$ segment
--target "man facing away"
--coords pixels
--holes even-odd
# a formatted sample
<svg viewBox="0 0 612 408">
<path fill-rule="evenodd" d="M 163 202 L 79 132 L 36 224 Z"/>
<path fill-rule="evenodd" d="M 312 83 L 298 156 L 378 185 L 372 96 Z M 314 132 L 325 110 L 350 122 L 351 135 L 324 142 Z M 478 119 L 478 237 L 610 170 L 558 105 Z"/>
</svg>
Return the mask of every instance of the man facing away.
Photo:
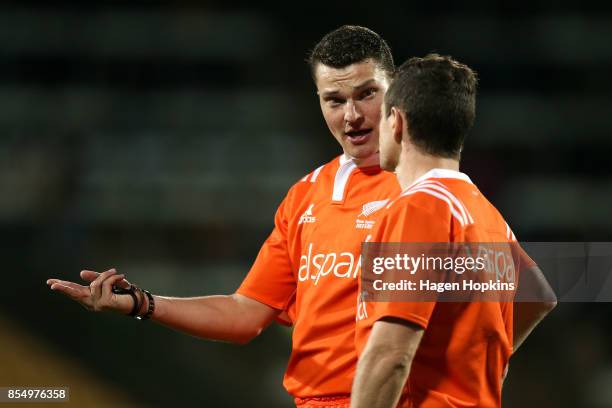
<svg viewBox="0 0 612 408">
<path fill-rule="evenodd" d="M 485 302 L 364 302 L 359 305 L 356 335 L 356 346 L 360 356 L 352 394 L 351 407 L 420 407 L 425 408 L 470 407 L 489 408 L 501 406 L 501 387 L 510 356 L 539 322 L 555 305 L 553 301 L 524 304 L 491 301 Z M 381 168 L 395 172 L 403 190 L 379 215 L 371 242 L 427 243 L 507 243 L 516 246 L 514 235 L 500 214 L 482 194 L 466 174 L 459 172 L 459 161 L 465 138 L 475 119 L 476 76 L 469 67 L 450 58 L 433 54 L 422 58 L 412 58 L 400 67 L 385 97 L 380 133 Z M 546 289 L 546 282 L 540 279 L 539 283 Z M 530 268 L 540 272 L 532 263 Z"/>
<path fill-rule="evenodd" d="M 399 186 L 393 174 L 381 171 L 378 158 L 378 138 L 381 103 L 394 69 L 390 49 L 382 38 L 369 29 L 356 26 L 344 26 L 327 34 L 313 49 L 309 61 L 324 118 L 330 131 L 342 148 L 343 154 L 308 174 L 292 186 L 276 212 L 274 229 L 263 245 L 251 269 L 236 293 L 227 295 L 180 298 L 148 295 L 137 289 L 133 295 L 122 293 L 116 287 L 129 288 L 129 283 L 113 269 L 99 274 L 92 271 L 81 271 L 81 277 L 90 284 L 86 286 L 57 279 L 48 280 L 51 289 L 63 293 L 91 310 L 101 311 L 107 310 L 149 318 L 170 328 L 202 338 L 246 343 L 256 336 L 285 310 L 284 318 L 293 322 L 292 352 L 283 383 L 299 407 L 324 406 L 347 407 L 357 359 L 354 347 L 355 309 L 361 242 L 368 240 L 374 223 L 372 215 L 386 204 L 388 198 L 399 193 Z"/>
</svg>

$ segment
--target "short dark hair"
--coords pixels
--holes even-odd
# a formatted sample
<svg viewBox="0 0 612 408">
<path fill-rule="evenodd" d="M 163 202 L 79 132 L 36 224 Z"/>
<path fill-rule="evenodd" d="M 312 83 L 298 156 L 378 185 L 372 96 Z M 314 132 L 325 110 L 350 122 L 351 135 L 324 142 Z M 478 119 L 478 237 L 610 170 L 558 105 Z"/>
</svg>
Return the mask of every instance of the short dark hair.
<svg viewBox="0 0 612 408">
<path fill-rule="evenodd" d="M 345 25 L 334 30 L 327 34 L 320 40 L 309 54 L 307 61 L 310 67 L 312 77 L 316 81 L 315 73 L 318 63 L 335 68 L 341 68 L 370 59 L 374 60 L 385 72 L 390 77 L 392 76 L 395 68 L 390 48 L 384 40 L 375 32 L 367 28 L 354 25 Z"/>
<path fill-rule="evenodd" d="M 384 104 L 386 115 L 390 115 L 391 107 L 396 107 L 405 114 L 410 140 L 420 149 L 426 153 L 449 158 L 459 158 L 465 138 L 472 127 L 475 119 L 475 106 L 477 83 L 477 76 L 472 69 L 448 56 L 441 56 L 437 54 L 430 54 L 422 58 L 411 58 L 399 67 L 385 96 Z"/>
</svg>

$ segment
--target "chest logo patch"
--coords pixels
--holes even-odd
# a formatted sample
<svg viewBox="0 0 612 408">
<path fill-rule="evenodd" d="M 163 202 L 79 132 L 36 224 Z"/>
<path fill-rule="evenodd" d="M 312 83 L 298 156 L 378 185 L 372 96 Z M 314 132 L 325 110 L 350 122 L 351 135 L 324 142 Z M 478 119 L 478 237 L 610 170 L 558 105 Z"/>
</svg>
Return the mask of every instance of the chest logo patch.
<svg viewBox="0 0 612 408">
<path fill-rule="evenodd" d="M 314 204 L 310 204 L 310 205 L 307 209 L 300 217 L 299 222 L 298 220 L 298 225 L 309 223 L 313 223 L 316 222 L 316 218 L 313 214 L 313 210 Z"/>
<path fill-rule="evenodd" d="M 362 218 L 366 218 L 384 207 L 389 201 L 389 199 L 381 200 L 369 202 L 363 205 L 362 211 L 358 216 L 356 220 L 355 228 L 360 229 L 372 229 L 375 223 L 375 220 L 365 220 Z"/>
</svg>

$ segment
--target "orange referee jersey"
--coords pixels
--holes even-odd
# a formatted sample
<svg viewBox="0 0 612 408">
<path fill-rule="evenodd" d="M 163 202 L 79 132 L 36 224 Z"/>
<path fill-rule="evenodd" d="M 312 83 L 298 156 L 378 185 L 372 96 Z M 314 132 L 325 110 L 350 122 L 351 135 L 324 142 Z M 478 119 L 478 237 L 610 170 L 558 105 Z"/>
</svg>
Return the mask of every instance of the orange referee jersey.
<svg viewBox="0 0 612 408">
<path fill-rule="evenodd" d="M 416 353 L 399 406 L 428 408 L 501 407 L 501 378 L 512 351 L 512 304 L 497 302 L 446 303 L 439 302 L 366 302 L 358 305 L 356 344 L 358 354 L 363 350 L 374 323 L 384 317 L 400 318 L 424 328 L 424 335 Z M 464 173 L 434 168 L 407 188 L 383 210 L 379 212 L 378 222 L 371 241 L 378 242 L 506 242 L 515 240 L 514 235 L 500 214 Z"/>
<path fill-rule="evenodd" d="M 360 267 L 360 244 L 367 240 L 375 223 L 371 215 L 388 203 L 389 198 L 398 194 L 401 190 L 394 174 L 382 171 L 378 166 L 360 168 L 344 156 L 340 156 L 306 176 L 292 187 L 278 209 L 275 218 L 275 228 L 262 247 L 250 271 L 237 292 L 277 309 L 288 310 L 288 317 L 294 324 L 291 355 L 284 379 L 285 388 L 300 401 L 305 398 L 347 396 L 350 392 L 356 365 L 356 355 L 354 346 L 355 308 L 358 287 L 357 278 Z"/>
</svg>

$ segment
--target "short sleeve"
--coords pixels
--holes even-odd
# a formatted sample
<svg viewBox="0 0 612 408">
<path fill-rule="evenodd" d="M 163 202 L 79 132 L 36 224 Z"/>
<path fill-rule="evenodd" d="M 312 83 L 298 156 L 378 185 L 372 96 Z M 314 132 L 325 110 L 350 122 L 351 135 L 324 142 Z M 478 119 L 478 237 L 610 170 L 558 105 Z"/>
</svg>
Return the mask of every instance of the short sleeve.
<svg viewBox="0 0 612 408">
<path fill-rule="evenodd" d="M 246 277 L 236 292 L 265 304 L 276 309 L 285 309 L 291 300 L 296 288 L 296 283 L 291 264 L 288 241 L 288 198 L 284 199 L 277 211 L 275 217 L 275 227 L 262 246 L 255 261 Z"/>
<path fill-rule="evenodd" d="M 445 206 L 440 206 L 438 200 L 432 200 L 426 195 L 417 194 L 413 196 L 402 198 L 395 202 L 387 212 L 381 217 L 380 224 L 375 236 L 377 242 L 414 243 L 427 243 L 450 242 L 451 238 L 451 226 L 450 215 Z M 430 301 L 410 302 L 390 301 L 386 302 L 370 302 L 368 309 L 368 318 L 376 321 L 388 317 L 397 318 L 408 321 L 426 329 L 436 304 Z"/>
</svg>

